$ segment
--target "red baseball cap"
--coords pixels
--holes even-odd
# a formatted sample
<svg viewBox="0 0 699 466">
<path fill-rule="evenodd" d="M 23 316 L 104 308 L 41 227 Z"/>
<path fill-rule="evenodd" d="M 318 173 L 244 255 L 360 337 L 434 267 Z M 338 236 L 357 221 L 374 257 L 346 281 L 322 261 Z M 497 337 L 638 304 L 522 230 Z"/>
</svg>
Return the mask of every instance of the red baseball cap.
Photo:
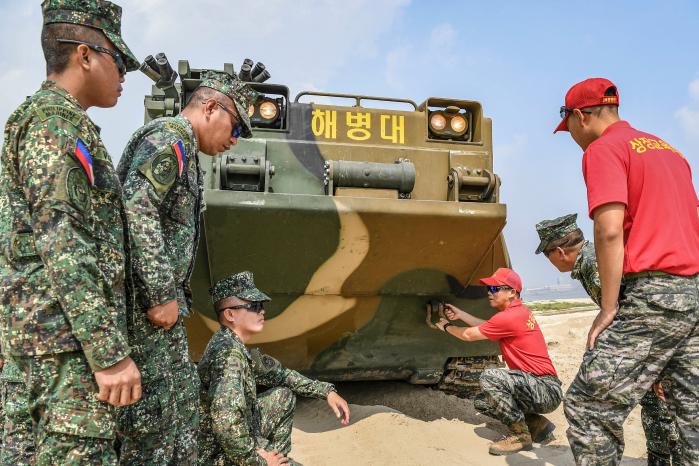
<svg viewBox="0 0 699 466">
<path fill-rule="evenodd" d="M 522 281 L 518 274 L 509 268 L 498 268 L 492 276 L 480 279 L 479 281 L 486 286 L 498 286 L 503 285 L 508 286 L 518 292 L 522 292 Z"/>
<path fill-rule="evenodd" d="M 610 80 L 603 78 L 589 78 L 572 86 L 568 91 L 565 98 L 565 107 L 569 109 L 579 109 L 602 105 L 614 105 L 619 106 L 619 95 L 616 87 Z M 568 131 L 567 123 L 567 119 L 570 114 L 569 111 L 555 129 L 554 133 L 561 131 Z M 612 95 L 606 95 L 611 87 L 615 93 Z"/>
</svg>

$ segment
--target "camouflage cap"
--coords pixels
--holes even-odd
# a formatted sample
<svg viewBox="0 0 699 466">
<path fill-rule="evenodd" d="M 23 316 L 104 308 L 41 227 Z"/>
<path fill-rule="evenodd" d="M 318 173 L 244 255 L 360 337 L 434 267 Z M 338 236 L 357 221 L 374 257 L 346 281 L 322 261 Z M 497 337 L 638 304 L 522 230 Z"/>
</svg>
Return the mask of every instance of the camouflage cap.
<svg viewBox="0 0 699 466">
<path fill-rule="evenodd" d="M 271 301 L 271 298 L 256 288 L 253 278 L 252 272 L 244 271 L 230 276 L 217 282 L 210 291 L 212 298 L 214 304 L 225 298 L 232 297 L 237 297 L 244 300 L 257 302 L 262 301 Z"/>
<path fill-rule="evenodd" d="M 243 129 L 241 135 L 245 138 L 250 138 L 252 135 L 252 130 L 248 112 L 249 106 L 254 103 L 258 96 L 257 92 L 236 76 L 223 72 L 210 70 L 202 73 L 202 80 L 199 86 L 208 87 L 220 92 L 232 99 L 236 107 Z"/>
<path fill-rule="evenodd" d="M 550 242 L 560 239 L 579 228 L 576 222 L 577 214 L 569 214 L 552 220 L 544 220 L 536 224 L 536 229 L 540 239 L 540 243 L 534 254 L 538 254 L 544 251 Z"/>
<path fill-rule="evenodd" d="M 138 60 L 126 45 L 121 36 L 121 19 L 122 9 L 117 5 L 105 0 L 44 0 L 42 4 L 43 24 L 58 23 L 71 23 L 100 29 L 118 50 L 124 58 L 127 71 L 133 71 L 138 69 L 140 65 Z"/>
</svg>

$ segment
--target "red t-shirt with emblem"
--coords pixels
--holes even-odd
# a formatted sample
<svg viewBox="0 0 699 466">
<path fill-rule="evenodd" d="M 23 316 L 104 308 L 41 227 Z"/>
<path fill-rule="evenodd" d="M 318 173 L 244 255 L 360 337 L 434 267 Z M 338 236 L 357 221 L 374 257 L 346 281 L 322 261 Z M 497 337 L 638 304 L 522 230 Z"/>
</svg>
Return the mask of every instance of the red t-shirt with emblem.
<svg viewBox="0 0 699 466">
<path fill-rule="evenodd" d="M 626 205 L 624 220 L 624 256 L 623 273 L 655 270 L 677 275 L 693 275 L 699 272 L 699 220 L 697 209 L 699 202 L 692 182 L 690 166 L 685 158 L 675 149 L 660 138 L 634 129 L 625 121 L 619 121 L 609 126 L 599 138 L 589 145 L 583 156 L 583 173 L 587 187 L 588 199 L 588 211 L 591 219 L 595 208 L 608 203 L 622 203 Z"/>
<path fill-rule="evenodd" d="M 503 311 L 498 312 L 490 319 L 479 326 L 480 332 L 489 339 L 499 341 L 500 349 L 508 368 L 514 370 L 519 370 L 541 376 L 546 375 L 558 376 L 549 356 L 543 335 L 533 314 L 519 299 L 511 302 L 509 306 Z"/>
</svg>

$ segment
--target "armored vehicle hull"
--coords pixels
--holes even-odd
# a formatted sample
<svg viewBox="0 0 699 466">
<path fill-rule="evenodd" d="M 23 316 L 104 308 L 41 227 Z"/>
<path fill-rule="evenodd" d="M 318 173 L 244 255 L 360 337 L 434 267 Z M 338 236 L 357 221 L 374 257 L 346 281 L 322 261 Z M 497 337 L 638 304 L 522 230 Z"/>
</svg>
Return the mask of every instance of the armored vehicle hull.
<svg viewBox="0 0 699 466">
<path fill-rule="evenodd" d="M 207 291 L 215 281 L 237 271 L 252 270 L 258 286 L 273 298 L 265 307 L 266 329 L 251 342 L 289 366 L 325 380 L 406 380 L 412 383 L 458 385 L 471 368 L 495 362 L 498 346 L 487 341 L 466 344 L 437 331 L 433 324 L 442 314 L 442 302 L 451 302 L 484 319 L 492 315 L 484 290 L 476 281 L 510 262 L 501 232 L 506 222 L 506 206 L 499 202 L 499 179 L 492 171 L 491 121 L 483 115 L 481 104 L 468 100 L 429 98 L 419 106 L 408 100 L 332 94 L 301 94 L 291 101 L 284 85 L 252 84 L 263 97 L 249 110 L 254 128 L 253 139 L 241 139 L 230 151 L 215 158 L 200 154 L 206 184 L 199 250 L 191 285 L 195 312 L 187 323 L 193 357 L 198 361 L 212 333 L 219 328 Z M 187 62 L 180 62 L 181 83 L 166 91 L 155 87 L 146 101 L 147 119 L 177 112 L 178 105 L 196 85 L 200 70 L 190 69 Z M 353 105 L 328 104 L 328 100 L 349 99 Z M 370 101 L 389 108 L 363 106 Z M 166 100 L 174 96 L 175 106 Z M 316 99 L 324 104 L 303 101 Z"/>
</svg>

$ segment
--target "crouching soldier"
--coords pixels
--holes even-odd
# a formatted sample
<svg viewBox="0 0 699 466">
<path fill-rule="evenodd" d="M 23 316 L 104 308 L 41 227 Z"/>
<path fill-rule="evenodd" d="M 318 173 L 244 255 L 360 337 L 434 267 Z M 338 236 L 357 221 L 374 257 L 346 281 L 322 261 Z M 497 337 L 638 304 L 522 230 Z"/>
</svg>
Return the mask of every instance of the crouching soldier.
<svg viewBox="0 0 699 466">
<path fill-rule="evenodd" d="M 296 395 L 325 399 L 342 424 L 348 424 L 350 415 L 348 404 L 337 393 L 332 384 L 310 379 L 295 371 L 285 368 L 275 359 L 255 349 L 249 350 L 245 345 L 252 336 L 262 331 L 265 320 L 264 302 L 271 299 L 255 287 L 252 272 L 240 272 L 216 283 L 212 291 L 212 298 L 221 328 L 211 339 L 197 368 L 201 379 L 201 420 L 199 438 L 199 465 L 266 465 L 294 464 L 292 460 L 286 457 L 291 449 L 291 434 Z M 257 394 L 256 385 L 270 387 L 267 391 Z"/>
<path fill-rule="evenodd" d="M 500 268 L 492 276 L 479 280 L 488 288 L 489 305 L 498 311 L 490 320 L 484 321 L 450 304 L 446 304 L 445 314 L 451 320 L 460 320 L 467 324 L 467 328 L 457 326 L 442 318 L 437 324 L 440 329 L 464 341 L 475 341 L 487 339 L 499 341 L 501 353 L 509 369 L 486 369 L 481 376 L 480 383 L 482 391 L 475 399 L 474 406 L 481 413 L 496 419 L 511 428 L 511 435 L 490 445 L 489 452 L 494 455 L 503 455 L 532 449 L 532 441 L 541 442 L 555 429 L 554 425 L 540 414 L 552 412 L 560 405 L 562 398 L 561 383 L 548 354 L 546 343 L 534 315 L 521 301 L 522 282 L 518 274 L 508 268 Z"/>
</svg>

